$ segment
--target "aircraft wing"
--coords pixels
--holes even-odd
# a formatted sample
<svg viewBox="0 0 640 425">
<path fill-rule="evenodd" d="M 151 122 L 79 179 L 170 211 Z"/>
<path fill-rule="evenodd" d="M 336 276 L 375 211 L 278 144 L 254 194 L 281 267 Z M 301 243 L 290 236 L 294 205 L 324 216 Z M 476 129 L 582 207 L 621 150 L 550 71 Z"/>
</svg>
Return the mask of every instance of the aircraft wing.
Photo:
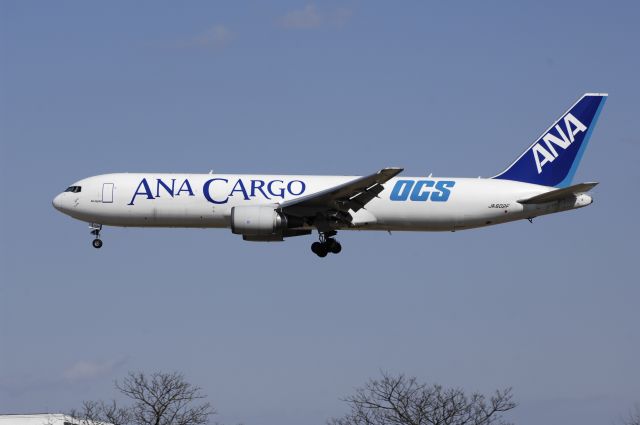
<svg viewBox="0 0 640 425">
<path fill-rule="evenodd" d="M 313 217 L 319 214 L 324 214 L 332 211 L 346 213 L 351 209 L 356 212 L 361 209 L 384 189 L 383 184 L 401 172 L 403 168 L 388 167 L 368 176 L 360 177 L 340 185 L 302 197 L 282 202 L 279 206 L 279 210 L 290 215 L 301 217 Z"/>
<path fill-rule="evenodd" d="M 588 183 L 582 183 L 560 189 L 553 190 L 533 197 L 517 201 L 523 204 L 537 204 L 561 200 L 574 195 L 587 192 L 597 185 L 597 182 L 590 182 Z"/>
</svg>

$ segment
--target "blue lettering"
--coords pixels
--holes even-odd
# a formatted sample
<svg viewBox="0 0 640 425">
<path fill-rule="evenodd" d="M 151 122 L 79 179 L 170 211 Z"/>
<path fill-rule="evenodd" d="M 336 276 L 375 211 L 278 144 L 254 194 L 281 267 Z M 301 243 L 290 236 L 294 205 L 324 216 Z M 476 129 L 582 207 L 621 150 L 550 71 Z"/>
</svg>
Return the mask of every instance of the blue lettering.
<svg viewBox="0 0 640 425">
<path fill-rule="evenodd" d="M 146 195 L 148 200 L 149 199 L 153 200 L 154 198 L 151 192 L 151 190 L 147 182 L 146 178 L 143 178 L 136 190 L 129 204 L 127 205 L 134 205 L 134 202 L 137 195 Z M 143 187 L 145 191 L 140 192 L 141 187 Z"/>
<path fill-rule="evenodd" d="M 156 198 L 161 196 L 159 195 L 160 187 L 163 187 L 166 191 L 167 193 L 171 195 L 171 197 L 174 197 L 175 183 L 175 179 L 171 179 L 172 181 L 171 187 L 170 187 L 160 179 L 157 179 Z"/>
<path fill-rule="evenodd" d="M 287 186 L 288 191 L 291 195 L 296 196 L 300 195 L 305 192 L 306 188 L 306 184 L 302 181 L 298 180 L 294 180 L 290 182 L 289 182 Z M 300 188 L 299 192 L 295 193 L 293 191 L 292 187 L 293 183 L 298 183 L 300 184 Z"/>
<path fill-rule="evenodd" d="M 435 182 L 430 180 L 421 180 L 416 182 L 416 183 L 410 197 L 411 201 L 427 201 L 431 192 L 423 189 L 433 187 L 435 184 Z"/>
<path fill-rule="evenodd" d="M 390 196 L 391 201 L 406 201 L 408 198 L 412 201 L 424 202 L 428 200 L 438 202 L 446 202 L 449 198 L 451 193 L 450 188 L 455 187 L 455 181 L 443 181 L 421 180 L 416 181 L 412 180 L 398 180 L 394 186 Z M 426 190 L 435 187 L 436 191 Z"/>
<path fill-rule="evenodd" d="M 238 179 L 236 183 L 231 191 L 229 195 L 229 197 L 233 196 L 234 192 L 241 192 L 243 195 L 245 200 L 249 200 L 249 196 L 241 179 Z"/>
<path fill-rule="evenodd" d="M 181 186 L 176 194 L 176 196 L 179 196 L 182 191 L 185 191 L 189 193 L 189 196 L 195 196 L 192 189 L 188 179 L 185 179 Z"/>
<path fill-rule="evenodd" d="M 449 187 L 450 189 L 455 185 L 455 181 L 438 181 L 436 185 L 436 189 L 440 191 L 440 193 L 434 192 L 431 197 L 431 201 L 441 202 L 445 202 L 449 199 L 450 193 Z"/>
<path fill-rule="evenodd" d="M 270 199 L 264 191 L 263 186 L 264 188 L 265 182 L 261 180 L 251 180 L 251 197 L 255 197 L 256 195 L 255 194 L 256 190 L 260 192 L 266 199 Z"/>
<path fill-rule="evenodd" d="M 409 195 L 414 184 L 414 180 L 398 180 L 395 185 L 390 195 L 390 199 L 393 201 L 405 201 Z"/>
<path fill-rule="evenodd" d="M 274 187 L 272 187 L 275 182 L 284 183 L 282 180 L 273 180 L 268 183 L 267 187 L 268 191 L 272 196 L 277 197 L 284 198 L 284 194 L 285 190 L 284 188 L 277 188 L 278 192 L 274 194 L 273 188 Z"/>
<path fill-rule="evenodd" d="M 210 202 L 216 204 L 224 204 L 228 202 L 228 198 L 222 201 L 217 201 L 212 198 L 210 192 L 210 185 L 215 181 L 223 181 L 228 184 L 228 180 L 223 178 L 214 178 L 205 182 L 203 186 L 203 193 L 206 199 Z"/>
</svg>

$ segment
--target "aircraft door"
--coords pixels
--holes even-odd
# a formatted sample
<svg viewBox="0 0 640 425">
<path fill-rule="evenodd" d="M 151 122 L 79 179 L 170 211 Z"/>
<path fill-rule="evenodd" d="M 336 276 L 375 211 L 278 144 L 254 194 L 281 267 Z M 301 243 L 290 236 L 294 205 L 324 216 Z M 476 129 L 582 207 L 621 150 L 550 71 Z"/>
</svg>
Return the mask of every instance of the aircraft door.
<svg viewBox="0 0 640 425">
<path fill-rule="evenodd" d="M 102 203 L 113 203 L 113 194 L 114 184 L 112 183 L 103 183 L 102 194 Z"/>
</svg>

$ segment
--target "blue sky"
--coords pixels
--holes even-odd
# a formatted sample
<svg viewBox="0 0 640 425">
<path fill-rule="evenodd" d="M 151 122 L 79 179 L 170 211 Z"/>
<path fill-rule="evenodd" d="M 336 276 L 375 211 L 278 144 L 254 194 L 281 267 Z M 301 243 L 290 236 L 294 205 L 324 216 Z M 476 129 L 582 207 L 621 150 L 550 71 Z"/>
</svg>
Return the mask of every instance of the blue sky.
<svg viewBox="0 0 640 425">
<path fill-rule="evenodd" d="M 640 290 L 637 277 L 638 197 L 640 139 L 636 132 L 640 67 L 637 51 L 639 8 L 635 2 L 333 2 L 2 2 L 0 8 L 0 163 L 5 192 L 0 215 L 0 412 L 68 411 L 85 399 L 111 398 L 113 381 L 131 370 L 179 370 L 206 391 L 224 423 L 269 424 L 318 424 L 347 410 L 339 399 L 382 370 L 412 374 L 424 381 L 485 392 L 512 385 L 519 405 L 508 418 L 520 424 L 600 424 L 615 421 L 640 400 Z M 385 166 L 405 166 L 405 175 L 486 176 L 497 174 L 581 94 L 590 91 L 611 93 L 575 180 L 601 182 L 594 192 L 595 204 L 585 209 L 486 229 L 453 233 L 340 233 L 344 253 L 321 260 L 309 251 L 310 238 L 294 238 L 282 244 L 249 244 L 225 230 L 104 229 L 102 251 L 91 248 L 87 226 L 53 210 L 50 199 L 77 179 L 101 173 L 127 171 L 366 174 Z"/>
</svg>

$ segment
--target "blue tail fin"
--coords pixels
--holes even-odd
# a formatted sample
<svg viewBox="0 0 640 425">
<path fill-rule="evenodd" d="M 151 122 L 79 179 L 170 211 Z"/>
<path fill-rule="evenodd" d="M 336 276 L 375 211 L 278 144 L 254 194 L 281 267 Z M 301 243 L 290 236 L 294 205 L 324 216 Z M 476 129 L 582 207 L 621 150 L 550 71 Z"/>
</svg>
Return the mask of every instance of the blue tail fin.
<svg viewBox="0 0 640 425">
<path fill-rule="evenodd" d="M 533 143 L 529 148 L 504 171 L 493 178 L 504 179 L 557 187 L 566 187 L 570 185 L 608 94 L 598 94 L 588 93 L 583 96 Z"/>
</svg>

